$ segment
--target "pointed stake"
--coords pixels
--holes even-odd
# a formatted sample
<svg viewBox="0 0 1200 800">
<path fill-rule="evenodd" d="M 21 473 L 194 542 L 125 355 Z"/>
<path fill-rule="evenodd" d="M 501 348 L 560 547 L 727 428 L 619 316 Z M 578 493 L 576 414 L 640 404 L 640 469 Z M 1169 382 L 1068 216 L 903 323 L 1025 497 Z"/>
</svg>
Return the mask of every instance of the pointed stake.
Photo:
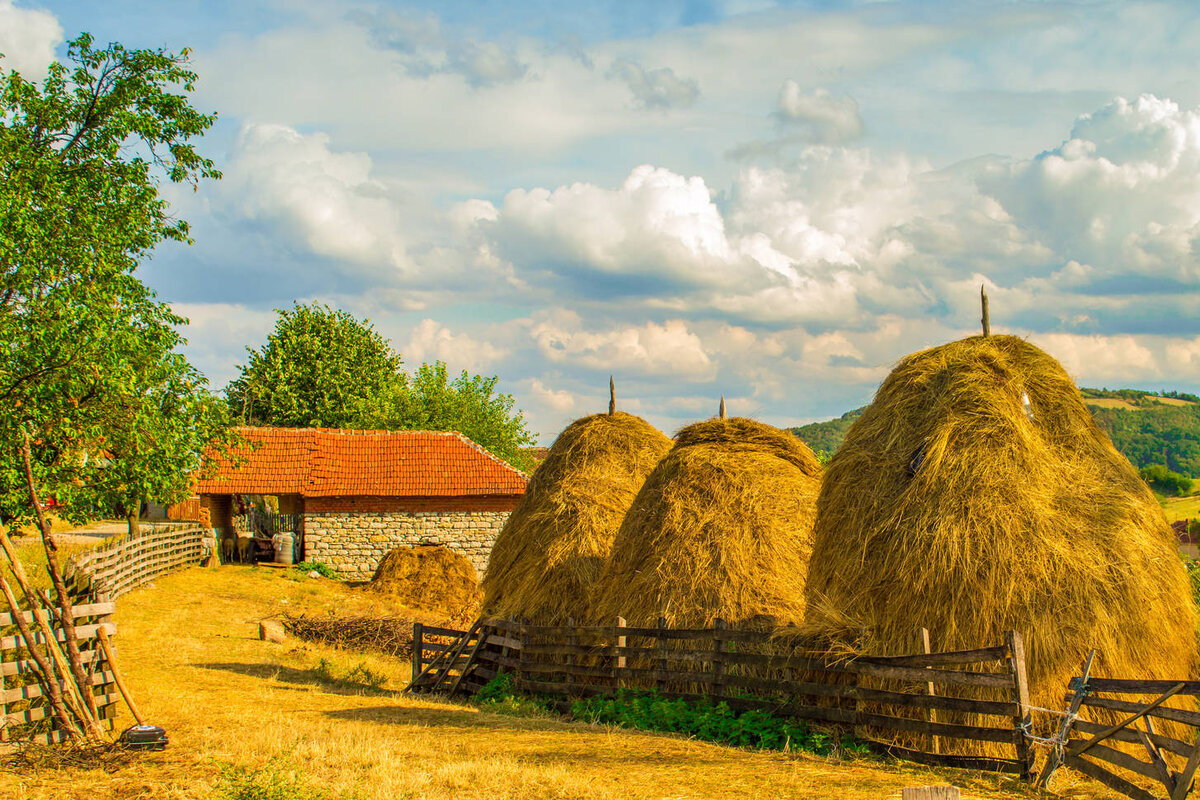
<svg viewBox="0 0 1200 800">
<path fill-rule="evenodd" d="M 610 416 L 614 415 L 616 410 L 615 391 L 615 384 L 612 376 L 610 374 L 610 399 L 608 413 Z"/>
<path fill-rule="evenodd" d="M 990 336 L 989 300 L 986 291 L 985 286 L 981 284 L 981 301 L 982 315 L 981 319 L 983 336 Z"/>
<path fill-rule="evenodd" d="M 719 419 L 727 419 L 726 411 L 726 407 L 725 400 L 723 394 L 721 396 L 719 408 Z"/>
</svg>

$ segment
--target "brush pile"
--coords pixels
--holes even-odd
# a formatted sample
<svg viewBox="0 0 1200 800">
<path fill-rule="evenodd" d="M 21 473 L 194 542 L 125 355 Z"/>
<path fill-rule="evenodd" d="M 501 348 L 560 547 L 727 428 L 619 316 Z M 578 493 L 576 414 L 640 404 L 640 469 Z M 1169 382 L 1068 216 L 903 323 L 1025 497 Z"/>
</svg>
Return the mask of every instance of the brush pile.
<svg viewBox="0 0 1200 800">
<path fill-rule="evenodd" d="M 311 617 L 303 614 L 294 616 L 285 612 L 280 620 L 288 633 L 301 640 L 328 645 L 351 651 L 368 651 L 404 658 L 411 656 L 414 620 L 400 617 L 341 616 Z"/>
<path fill-rule="evenodd" d="M 629 510 L 613 542 L 611 556 L 597 584 L 590 617 L 595 624 L 610 624 L 620 615 L 632 626 L 655 625 L 661 616 L 672 627 L 707 627 L 719 617 L 732 626 L 763 626 L 801 622 L 804 610 L 804 578 L 807 571 L 821 467 L 810 449 L 791 434 L 748 418 L 715 419 L 688 426 L 679 432 L 674 446 L 649 476 Z"/>
<path fill-rule="evenodd" d="M 1134 469 L 1097 426 L 1070 378 L 1056 360 L 1028 342 L 1012 336 L 971 337 L 908 356 L 887 378 L 828 466 L 820 498 L 807 589 L 809 630 L 841 642 L 847 650 L 873 655 L 893 655 L 917 650 L 917 627 L 929 627 L 937 651 L 1001 644 L 1008 629 L 1024 633 L 1034 705 L 1061 708 L 1062 692 L 1091 647 L 1101 652 L 1093 675 L 1125 678 L 1190 679 L 1197 672 L 1196 617 L 1185 572 L 1161 509 Z"/>
<path fill-rule="evenodd" d="M 540 624 L 562 624 L 569 618 L 579 619 L 585 614 L 592 587 L 610 553 L 615 533 L 648 474 L 671 447 L 671 440 L 639 417 L 616 410 L 579 419 L 561 433 L 532 477 L 527 490 L 496 539 L 483 583 L 485 613 L 489 615 L 527 617 Z"/>
</svg>

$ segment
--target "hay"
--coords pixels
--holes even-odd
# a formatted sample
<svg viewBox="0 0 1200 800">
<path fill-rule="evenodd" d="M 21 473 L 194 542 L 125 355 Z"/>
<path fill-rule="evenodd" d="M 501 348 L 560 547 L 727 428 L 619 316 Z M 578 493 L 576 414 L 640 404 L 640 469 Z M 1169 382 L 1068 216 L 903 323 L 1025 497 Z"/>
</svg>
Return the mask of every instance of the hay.
<svg viewBox="0 0 1200 800">
<path fill-rule="evenodd" d="M 672 440 L 640 418 L 623 412 L 588 416 L 573 423 L 562 432 L 531 479 L 527 490 L 495 541 L 483 583 L 485 612 L 492 615 L 526 617 L 543 624 L 554 624 L 581 618 L 586 612 L 589 593 L 609 554 L 615 533 L 647 475 L 670 448 Z"/>
<path fill-rule="evenodd" d="M 1026 641 L 1033 704 L 1060 709 L 1069 678 L 1078 671 L 1089 647 L 1101 651 L 1093 675 L 1126 678 L 1186 679 L 1197 671 L 1196 617 L 1186 575 L 1160 507 L 1134 469 L 1096 425 L 1070 378 L 1052 357 L 1016 336 L 971 337 L 909 356 L 884 381 L 873 402 L 851 428 L 828 468 L 820 498 L 807 588 L 810 632 L 825 631 L 860 654 L 891 655 L 918 651 L 917 627 L 929 627 L 937 651 L 1002 644 L 1007 629 L 1020 630 Z"/>
<path fill-rule="evenodd" d="M 661 616 L 672 627 L 707 627 L 720 617 L 732 626 L 760 626 L 801 622 L 804 608 L 804 584 L 821 469 L 811 451 L 795 436 L 747 418 L 711 419 L 682 429 L 671 452 L 662 459 L 637 496 L 615 539 L 611 558 L 597 584 L 590 617 L 597 624 L 610 624 L 620 615 L 632 626 L 654 625 Z"/>
<path fill-rule="evenodd" d="M 472 617 L 478 613 L 480 601 L 480 589 L 475 569 L 465 556 L 446 547 L 434 546 L 420 546 L 409 548 L 399 548 L 386 554 L 379 564 L 367 588 L 371 591 L 387 595 L 408 607 L 442 613 L 453 618 Z"/>
</svg>

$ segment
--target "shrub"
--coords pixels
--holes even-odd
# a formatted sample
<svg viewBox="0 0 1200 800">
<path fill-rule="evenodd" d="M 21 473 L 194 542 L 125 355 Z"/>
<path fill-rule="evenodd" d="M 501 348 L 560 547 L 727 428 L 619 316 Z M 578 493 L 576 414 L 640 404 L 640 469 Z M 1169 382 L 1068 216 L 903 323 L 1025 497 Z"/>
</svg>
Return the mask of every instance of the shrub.
<svg viewBox="0 0 1200 800">
<path fill-rule="evenodd" d="M 221 780 L 213 794 L 213 800 L 335 800 L 336 796 L 326 789 L 313 786 L 306 781 L 283 759 L 277 757 L 256 768 L 225 765 L 221 767 Z"/>
<path fill-rule="evenodd" d="M 315 571 L 323 577 L 330 579 L 338 580 L 339 577 L 332 567 L 322 562 L 308 561 L 304 561 L 294 566 L 295 571 L 305 574 Z"/>
<path fill-rule="evenodd" d="M 1185 475 L 1171 470 L 1166 466 L 1161 464 L 1155 464 L 1142 468 L 1139 472 L 1144 481 L 1153 488 L 1167 494 L 1186 495 L 1191 492 L 1193 485 L 1193 480 Z"/>
<path fill-rule="evenodd" d="M 776 716 L 764 710 L 733 711 L 724 701 L 671 699 L 663 697 L 654 691 L 618 690 L 614 695 L 578 700 L 572 704 L 572 713 L 576 718 L 593 723 L 613 724 L 636 729 L 681 733 L 700 740 L 736 746 L 778 750 L 797 750 L 826 755 L 837 749 L 843 752 L 865 753 L 865 747 L 846 734 L 836 742 L 826 733 L 812 730 L 802 722 Z"/>
<path fill-rule="evenodd" d="M 523 717 L 544 717 L 553 713 L 544 700 L 517 693 L 513 687 L 513 675 L 502 672 L 493 677 L 474 697 L 481 710 L 508 716 Z"/>
</svg>

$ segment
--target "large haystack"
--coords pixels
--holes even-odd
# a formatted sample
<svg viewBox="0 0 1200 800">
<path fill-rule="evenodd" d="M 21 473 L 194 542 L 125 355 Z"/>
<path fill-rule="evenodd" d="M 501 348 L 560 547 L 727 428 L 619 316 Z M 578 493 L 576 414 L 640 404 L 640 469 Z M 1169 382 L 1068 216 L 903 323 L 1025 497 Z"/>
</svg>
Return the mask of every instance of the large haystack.
<svg viewBox="0 0 1200 800">
<path fill-rule="evenodd" d="M 846 633 L 848 619 L 861 626 L 852 647 L 873 655 L 910 653 L 918 649 L 917 627 L 929 627 L 935 649 L 961 649 L 1001 644 L 1008 629 L 1025 635 L 1034 705 L 1060 709 L 1069 677 L 1077 673 L 1089 647 L 1100 651 L 1093 674 L 1124 678 L 1191 679 L 1197 671 L 1196 617 L 1186 575 L 1161 509 L 1137 473 L 1094 422 L 1074 384 L 1057 361 L 1033 345 L 1013 336 L 971 337 L 906 357 L 882 384 L 873 403 L 853 425 L 828 468 L 820 498 L 808 584 L 809 630 Z"/>
<path fill-rule="evenodd" d="M 472 618 L 477 614 L 480 604 L 480 587 L 475 569 L 465 556 L 448 548 L 439 546 L 400 547 L 387 553 L 381 560 L 367 588 L 372 591 L 383 594 L 413 609 L 436 611 L 457 619 Z"/>
<path fill-rule="evenodd" d="M 793 435 L 745 418 L 717 419 L 686 426 L 678 435 L 675 446 L 650 475 L 625 518 L 613 546 L 612 556 L 596 586 L 591 617 L 595 623 L 610 624 L 620 615 L 632 626 L 654 625 L 661 616 L 672 627 L 709 626 L 719 617 L 731 625 L 800 622 L 804 613 L 804 588 L 821 468 L 811 451 Z"/>
<path fill-rule="evenodd" d="M 496 539 L 483 582 L 485 614 L 524 617 L 543 624 L 557 624 L 584 616 L 591 588 L 609 554 L 614 535 L 645 478 L 671 446 L 671 439 L 637 416 L 613 410 L 574 421 L 559 436 L 531 478 L 527 490 Z"/>
</svg>

